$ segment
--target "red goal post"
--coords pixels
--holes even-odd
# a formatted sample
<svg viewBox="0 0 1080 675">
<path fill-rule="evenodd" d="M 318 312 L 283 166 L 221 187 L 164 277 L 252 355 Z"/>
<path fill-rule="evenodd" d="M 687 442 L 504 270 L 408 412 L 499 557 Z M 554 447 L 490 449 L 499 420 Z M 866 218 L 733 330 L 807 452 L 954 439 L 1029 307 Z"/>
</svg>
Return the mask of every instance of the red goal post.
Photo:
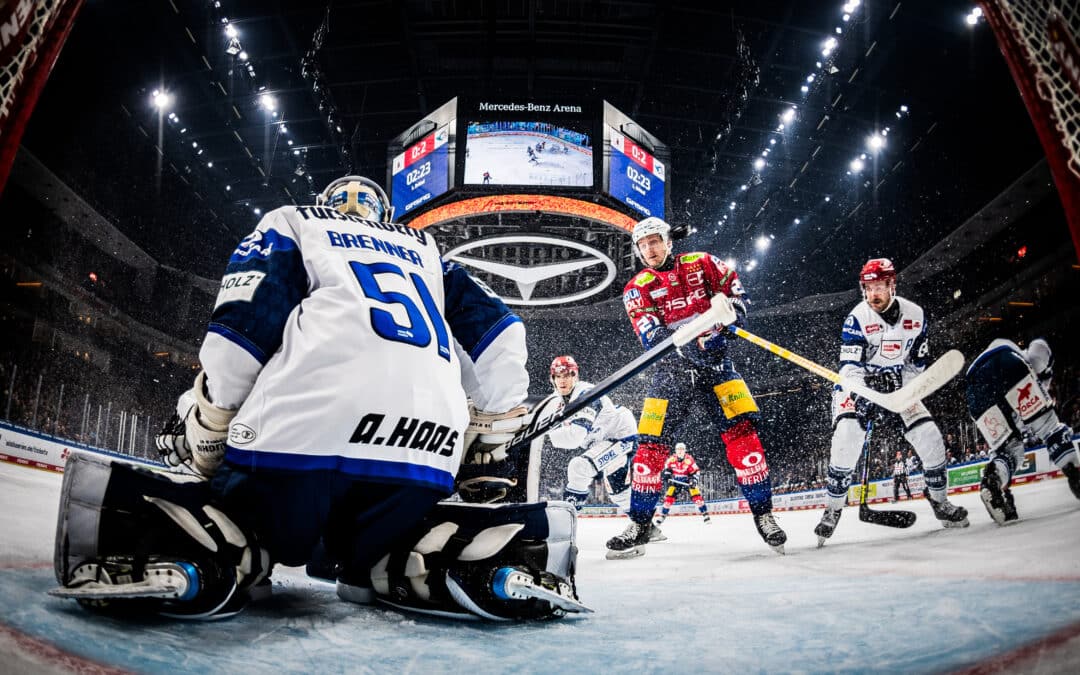
<svg viewBox="0 0 1080 675">
<path fill-rule="evenodd" d="M 1080 257 L 1080 38 L 1080 3 L 1075 0 L 980 0 L 980 5 L 994 33 L 1034 124 L 1048 160 L 1067 218 L 1078 257 Z"/>
<path fill-rule="evenodd" d="M 72 27 L 74 19 L 84 0 L 0 0 L 0 194 L 3 189 L 29 117 Z"/>
</svg>

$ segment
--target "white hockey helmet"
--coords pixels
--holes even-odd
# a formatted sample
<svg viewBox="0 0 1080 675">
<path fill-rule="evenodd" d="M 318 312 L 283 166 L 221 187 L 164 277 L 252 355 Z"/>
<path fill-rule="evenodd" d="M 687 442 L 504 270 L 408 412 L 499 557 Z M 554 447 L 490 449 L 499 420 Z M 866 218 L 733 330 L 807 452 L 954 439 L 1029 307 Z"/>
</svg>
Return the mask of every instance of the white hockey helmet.
<svg viewBox="0 0 1080 675">
<path fill-rule="evenodd" d="M 365 219 L 383 222 L 392 222 L 393 208 L 388 197 L 382 187 L 370 179 L 359 176 L 351 175 L 339 178 L 329 184 L 316 200 L 317 205 L 330 207 L 342 213 L 355 214 Z"/>
<path fill-rule="evenodd" d="M 677 454 L 681 452 L 685 453 L 687 450 L 686 444 L 682 442 L 678 442 L 675 446 L 675 453 Z"/>
<path fill-rule="evenodd" d="M 1051 376 L 1054 363 L 1053 355 L 1049 345 L 1044 338 L 1036 338 L 1030 342 L 1025 352 L 1029 363 L 1039 379 L 1045 379 Z"/>
<path fill-rule="evenodd" d="M 638 248 L 638 242 L 648 236 L 654 234 L 659 234 L 670 250 L 672 240 L 670 235 L 671 227 L 667 222 L 658 217 L 650 216 L 638 222 L 634 227 L 632 233 L 632 243 L 635 256 L 644 264 L 645 262 Z"/>
</svg>

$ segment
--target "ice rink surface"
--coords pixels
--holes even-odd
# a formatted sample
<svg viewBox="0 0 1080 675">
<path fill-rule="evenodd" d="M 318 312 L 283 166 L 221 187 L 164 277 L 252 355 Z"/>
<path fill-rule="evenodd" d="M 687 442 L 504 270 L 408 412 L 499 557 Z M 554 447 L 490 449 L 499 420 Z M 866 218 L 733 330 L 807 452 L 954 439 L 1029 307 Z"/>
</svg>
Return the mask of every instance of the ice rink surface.
<svg viewBox="0 0 1080 675">
<path fill-rule="evenodd" d="M 715 516 L 709 525 L 696 516 L 672 517 L 663 527 L 670 540 L 650 545 L 644 557 L 623 561 L 604 560 L 604 541 L 624 527 L 621 519 L 581 519 L 578 585 L 582 599 L 597 611 L 587 617 L 543 623 L 502 625 L 434 620 L 338 602 L 331 585 L 307 579 L 299 569 L 276 569 L 274 597 L 225 622 L 192 623 L 158 620 L 142 624 L 96 616 L 44 592 L 54 586 L 51 557 L 60 476 L 0 462 L 0 672 L 121 672 L 487 673 L 832 672 L 1080 672 L 1080 505 L 1062 479 L 1015 487 L 1020 522 L 1001 529 L 991 522 L 975 492 L 953 497 L 971 511 L 969 529 L 942 530 L 923 500 L 902 504 L 918 513 L 918 522 L 907 531 L 860 523 L 856 508 L 847 509 L 832 540 L 819 550 L 813 532 L 820 510 L 778 513 L 777 519 L 789 534 L 786 556 L 776 555 L 761 542 L 748 515 Z"/>
<path fill-rule="evenodd" d="M 593 160 L 592 155 L 573 144 L 555 137 L 537 133 L 502 133 L 469 137 L 468 142 L 468 153 L 465 168 L 465 184 L 483 184 L 484 171 L 491 172 L 491 185 L 529 185 L 589 187 L 593 182 Z M 526 149 L 544 141 L 549 149 L 536 153 L 536 162 L 531 162 Z M 551 151 L 555 145 L 569 149 L 566 153 Z"/>
</svg>

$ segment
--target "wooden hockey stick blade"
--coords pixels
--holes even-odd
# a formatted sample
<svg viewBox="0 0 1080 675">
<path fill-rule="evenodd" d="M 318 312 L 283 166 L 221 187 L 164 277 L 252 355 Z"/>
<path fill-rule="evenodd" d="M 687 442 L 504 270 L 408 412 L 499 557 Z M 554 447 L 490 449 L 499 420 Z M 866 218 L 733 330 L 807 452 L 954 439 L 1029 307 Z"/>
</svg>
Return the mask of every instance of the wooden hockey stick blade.
<svg viewBox="0 0 1080 675">
<path fill-rule="evenodd" d="M 901 510 L 877 511 L 870 508 L 866 503 L 861 503 L 859 510 L 859 517 L 861 521 L 877 525 L 903 529 L 910 527 L 915 523 L 917 517 L 914 512 Z"/>
<path fill-rule="evenodd" d="M 964 356 L 959 350 L 950 350 L 900 389 L 890 393 L 877 392 L 860 383 L 842 379 L 839 383 L 841 387 L 893 412 L 903 412 L 943 386 L 962 370 L 964 363 Z"/>
</svg>

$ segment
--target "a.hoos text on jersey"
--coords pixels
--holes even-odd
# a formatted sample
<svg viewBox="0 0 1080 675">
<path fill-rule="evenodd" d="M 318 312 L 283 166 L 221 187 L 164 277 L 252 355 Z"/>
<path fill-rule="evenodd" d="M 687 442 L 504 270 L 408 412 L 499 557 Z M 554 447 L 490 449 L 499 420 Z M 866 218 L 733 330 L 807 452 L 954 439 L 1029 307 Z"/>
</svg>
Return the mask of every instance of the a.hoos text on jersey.
<svg viewBox="0 0 1080 675">
<path fill-rule="evenodd" d="M 349 440 L 350 443 L 357 443 L 398 447 L 436 453 L 441 456 L 448 457 L 453 455 L 455 444 L 459 434 L 448 427 L 431 421 L 408 417 L 400 417 L 394 422 L 386 422 L 386 415 L 379 413 L 368 413 L 361 418 Z"/>
</svg>

